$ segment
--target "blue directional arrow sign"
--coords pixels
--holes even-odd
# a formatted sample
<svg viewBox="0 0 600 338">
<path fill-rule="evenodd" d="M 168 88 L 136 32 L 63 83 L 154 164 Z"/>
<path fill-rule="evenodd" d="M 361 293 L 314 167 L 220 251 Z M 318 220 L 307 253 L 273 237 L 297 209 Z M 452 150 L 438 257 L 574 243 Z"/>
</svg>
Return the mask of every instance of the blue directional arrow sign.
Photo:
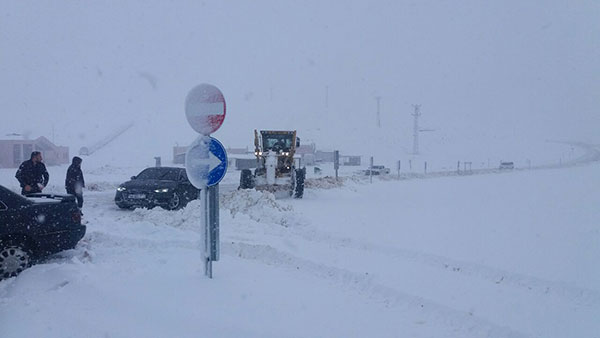
<svg viewBox="0 0 600 338">
<path fill-rule="evenodd" d="M 193 185 L 198 188 L 208 187 L 216 185 L 222 180 L 226 173 L 228 164 L 226 151 L 223 145 L 216 138 L 205 136 L 200 136 L 190 147 L 186 154 L 186 170 L 188 178 Z"/>
</svg>

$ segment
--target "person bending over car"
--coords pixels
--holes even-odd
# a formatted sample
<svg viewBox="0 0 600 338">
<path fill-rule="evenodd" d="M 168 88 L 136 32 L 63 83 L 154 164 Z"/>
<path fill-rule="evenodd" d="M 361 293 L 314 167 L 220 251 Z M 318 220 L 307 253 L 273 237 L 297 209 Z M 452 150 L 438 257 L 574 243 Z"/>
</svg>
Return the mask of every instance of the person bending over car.
<svg viewBox="0 0 600 338">
<path fill-rule="evenodd" d="M 82 209 L 83 201 L 82 189 L 85 185 L 83 174 L 81 168 L 82 159 L 76 156 L 72 158 L 72 163 L 68 168 L 65 181 L 65 187 L 68 194 L 71 194 L 76 196 L 78 208 L 81 210 Z"/>
<path fill-rule="evenodd" d="M 17 171 L 15 176 L 19 182 L 22 189 L 21 194 L 24 195 L 42 192 L 49 180 L 49 175 L 45 166 L 42 160 L 42 154 L 38 150 L 31 153 L 31 159 L 22 163 Z"/>
</svg>

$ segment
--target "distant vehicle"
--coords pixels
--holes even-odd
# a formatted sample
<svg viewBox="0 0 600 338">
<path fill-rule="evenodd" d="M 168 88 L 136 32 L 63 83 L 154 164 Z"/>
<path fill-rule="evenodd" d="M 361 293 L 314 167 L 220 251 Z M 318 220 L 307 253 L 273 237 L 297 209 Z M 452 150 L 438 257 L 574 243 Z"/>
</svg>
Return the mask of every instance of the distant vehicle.
<svg viewBox="0 0 600 338">
<path fill-rule="evenodd" d="M 512 162 L 500 162 L 499 170 L 500 169 L 514 169 L 514 163 Z"/>
<path fill-rule="evenodd" d="M 175 210 L 186 206 L 188 202 L 197 198 L 199 189 L 195 188 L 188 179 L 184 168 L 172 167 L 153 167 L 145 169 L 136 176 L 132 176 L 130 180 L 120 185 L 117 189 L 115 197 L 115 202 L 118 207 L 124 209 L 132 209 L 138 207 L 152 208 L 158 206 L 168 210 Z"/>
<path fill-rule="evenodd" d="M 374 165 L 368 169 L 367 168 L 364 172 L 365 175 L 381 175 L 388 174 L 390 173 L 390 169 L 382 165 Z"/>
<path fill-rule="evenodd" d="M 39 193 L 24 197 L 0 185 L 0 280 L 15 276 L 38 260 L 49 255 L 60 251 L 74 248 L 86 233 L 86 226 L 81 224 L 81 213 L 78 208 L 73 195 L 55 195 Z"/>
<path fill-rule="evenodd" d="M 296 131 L 260 131 L 254 130 L 255 138 L 254 142 L 255 146 L 255 154 L 257 161 L 257 167 L 253 174 L 248 168 L 241 171 L 239 189 L 253 189 L 267 191 L 274 193 L 288 194 L 296 198 L 302 198 L 304 191 L 304 185 L 306 174 L 306 168 L 296 168 L 294 157 L 296 149 L 300 144 L 300 140 L 296 135 Z"/>
</svg>

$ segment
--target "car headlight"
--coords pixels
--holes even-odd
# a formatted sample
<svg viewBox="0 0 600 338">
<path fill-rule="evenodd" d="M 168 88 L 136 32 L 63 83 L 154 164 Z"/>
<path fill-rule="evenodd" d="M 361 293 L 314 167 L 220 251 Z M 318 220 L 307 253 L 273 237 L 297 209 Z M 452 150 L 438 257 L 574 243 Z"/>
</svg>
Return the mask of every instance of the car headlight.
<svg viewBox="0 0 600 338">
<path fill-rule="evenodd" d="M 169 189 L 168 188 L 165 188 L 161 189 L 157 189 L 153 191 L 156 193 L 165 193 L 169 191 Z"/>
<path fill-rule="evenodd" d="M 122 186 L 119 186 L 117 189 L 118 192 L 121 192 L 126 190 L 126 188 Z"/>
</svg>

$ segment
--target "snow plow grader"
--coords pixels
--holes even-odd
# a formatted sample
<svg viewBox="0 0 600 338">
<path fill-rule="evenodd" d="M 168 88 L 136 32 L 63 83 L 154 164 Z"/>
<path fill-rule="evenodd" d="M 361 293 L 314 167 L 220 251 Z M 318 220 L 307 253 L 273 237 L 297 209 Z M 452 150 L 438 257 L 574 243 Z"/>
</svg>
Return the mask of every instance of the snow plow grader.
<svg viewBox="0 0 600 338">
<path fill-rule="evenodd" d="M 299 140 L 296 136 L 296 131 L 260 131 L 254 130 L 255 138 L 254 142 L 255 146 L 255 154 L 257 161 L 257 167 L 253 173 L 250 169 L 243 169 L 241 172 L 239 189 L 253 189 L 272 192 L 277 196 L 287 195 L 302 199 L 304 191 L 304 183 L 306 175 L 306 168 L 296 168 L 294 157 L 297 145 L 299 147 Z"/>
</svg>

